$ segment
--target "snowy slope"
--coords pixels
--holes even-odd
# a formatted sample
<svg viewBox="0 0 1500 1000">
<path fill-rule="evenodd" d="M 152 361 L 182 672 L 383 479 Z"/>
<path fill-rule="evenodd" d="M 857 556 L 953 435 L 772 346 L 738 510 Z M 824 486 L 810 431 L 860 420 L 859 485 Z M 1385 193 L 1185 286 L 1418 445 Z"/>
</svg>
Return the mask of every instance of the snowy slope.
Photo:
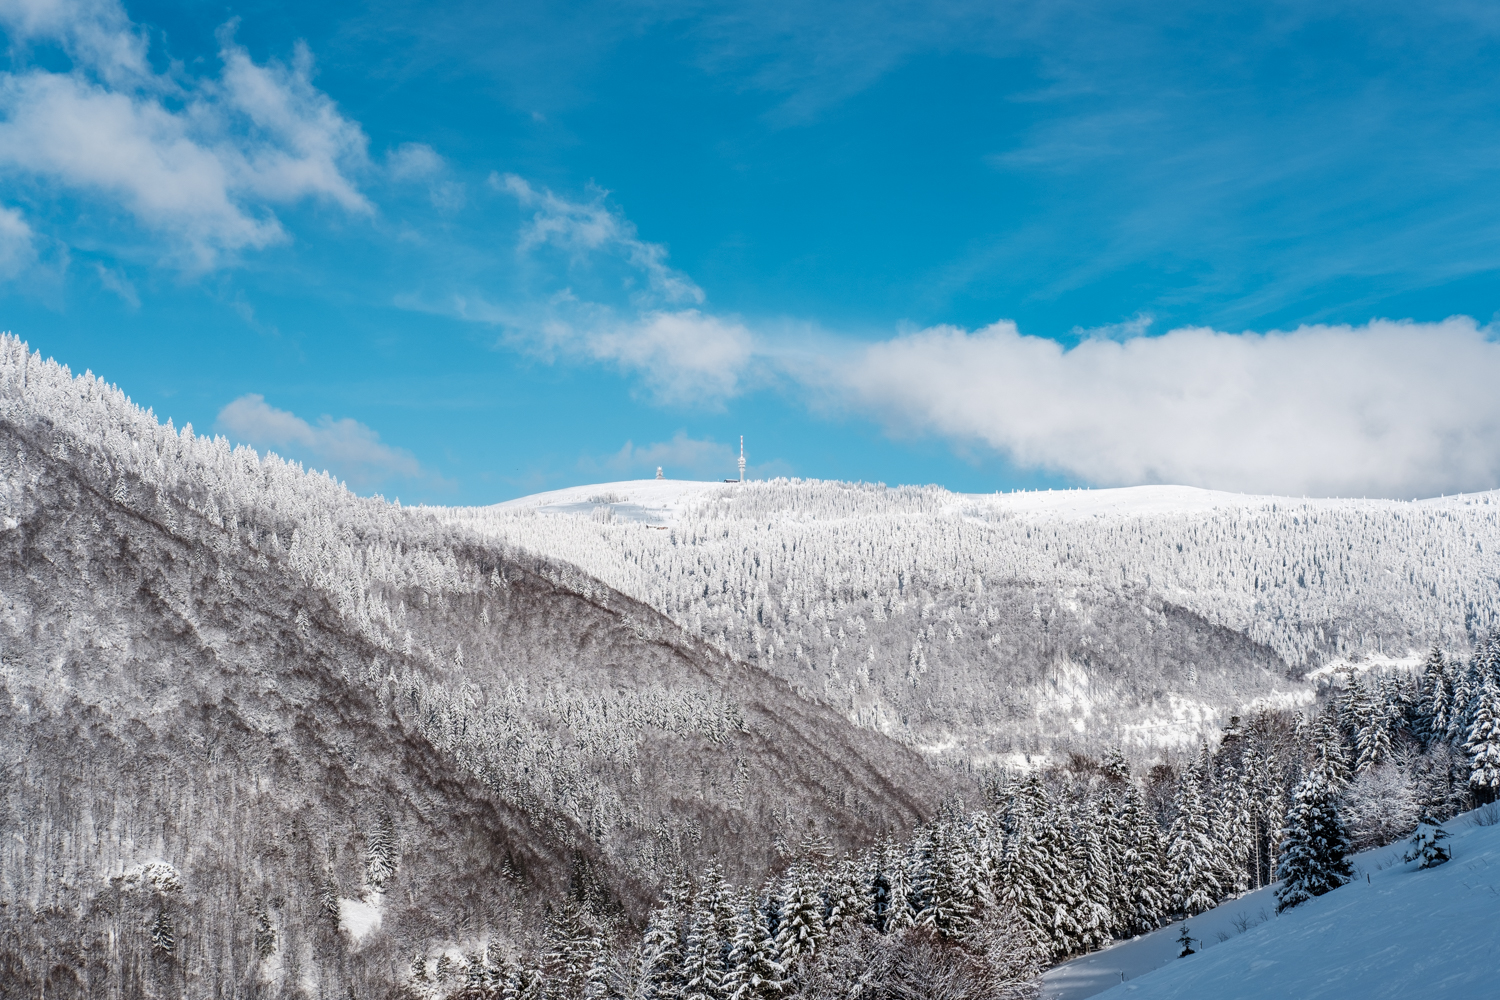
<svg viewBox="0 0 1500 1000">
<path fill-rule="evenodd" d="M 1425 872 L 1400 860 L 1404 843 L 1363 853 L 1357 858 L 1357 881 L 1277 916 L 1271 888 L 1254 893 L 1187 921 L 1200 954 L 1178 959 L 1180 923 L 1054 968 L 1045 975 L 1044 1000 L 1078 1000 L 1093 996 L 1115 1000 L 1282 1000 L 1374 1000 L 1387 997 L 1500 997 L 1495 949 L 1500 940 L 1500 825 L 1478 826 L 1473 812 L 1444 825 L 1452 834 L 1453 862 Z"/>
<path fill-rule="evenodd" d="M 1386 513 L 1419 507 L 1425 509 L 1474 505 L 1500 505 L 1500 492 L 1423 499 L 1414 501 L 1352 498 L 1296 498 L 1236 493 L 1173 485 L 1154 485 L 1118 488 L 1027 491 L 986 494 L 953 493 L 944 508 L 945 513 L 971 512 L 976 507 L 1027 519 L 1081 519 L 1154 517 L 1238 510 L 1258 510 L 1287 505 L 1314 510 L 1363 510 Z M 598 506 L 609 505 L 620 518 L 656 524 L 675 524 L 685 512 L 702 501 L 730 494 L 736 483 L 649 479 L 585 485 L 536 494 L 494 505 L 498 509 L 531 509 L 545 513 L 591 514 Z"/>
<path fill-rule="evenodd" d="M 497 509 L 530 509 L 540 513 L 591 515 L 598 507 L 608 505 L 616 517 L 656 526 L 674 524 L 689 505 L 735 485 L 716 482 L 647 479 L 588 485 L 536 494 L 495 505 Z"/>
</svg>

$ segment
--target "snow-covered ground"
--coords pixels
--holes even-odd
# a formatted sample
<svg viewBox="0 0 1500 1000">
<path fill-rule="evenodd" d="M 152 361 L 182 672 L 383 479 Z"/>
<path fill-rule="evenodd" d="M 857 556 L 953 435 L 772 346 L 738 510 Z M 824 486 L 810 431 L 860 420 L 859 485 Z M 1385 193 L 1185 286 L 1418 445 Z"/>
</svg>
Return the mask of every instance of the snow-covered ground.
<svg viewBox="0 0 1500 1000">
<path fill-rule="evenodd" d="M 536 494 L 497 504 L 498 509 L 530 508 L 542 513 L 590 515 L 599 506 L 609 506 L 617 518 L 655 525 L 673 524 L 687 505 L 717 490 L 734 487 L 734 483 L 649 479 L 588 485 Z"/>
<path fill-rule="evenodd" d="M 1407 845 L 1400 843 L 1357 855 L 1357 881 L 1277 916 L 1273 888 L 1259 890 L 1187 921 L 1197 954 L 1180 959 L 1180 923 L 1055 967 L 1044 974 L 1043 1000 L 1077 1000 L 1098 995 L 1102 1000 L 1368 1000 L 1379 998 L 1461 998 L 1500 997 L 1500 967 L 1495 960 L 1500 940 L 1500 825 L 1478 826 L 1474 812 L 1447 822 L 1454 860 L 1427 872 L 1400 860 Z"/>
<path fill-rule="evenodd" d="M 1314 499 L 1245 494 L 1171 485 L 1153 485 L 1121 488 L 1048 490 L 984 494 L 952 494 L 954 512 L 978 505 L 1023 517 L 1066 520 L 1202 513 L 1233 508 L 1257 509 L 1277 504 L 1346 509 L 1353 507 L 1387 508 L 1410 503 L 1405 501 L 1340 498 Z M 601 505 L 613 507 L 616 517 L 660 525 L 673 524 L 686 507 L 733 483 L 650 479 L 586 485 L 531 495 L 495 505 L 500 508 L 530 508 L 546 513 L 590 514 Z M 1500 503 L 1500 495 L 1492 493 L 1416 500 L 1420 506 Z"/>
</svg>

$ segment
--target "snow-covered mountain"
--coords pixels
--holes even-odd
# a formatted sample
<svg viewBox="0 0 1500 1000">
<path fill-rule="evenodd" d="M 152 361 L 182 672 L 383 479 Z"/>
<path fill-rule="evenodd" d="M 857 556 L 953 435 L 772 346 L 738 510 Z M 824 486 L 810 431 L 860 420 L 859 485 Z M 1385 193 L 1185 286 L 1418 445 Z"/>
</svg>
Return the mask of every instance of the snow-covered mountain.
<svg viewBox="0 0 1500 1000">
<path fill-rule="evenodd" d="M 730 484 L 648 480 L 594 485 L 538 495 L 487 508 L 447 509 L 442 516 L 486 536 L 567 562 L 652 606 L 728 654 L 762 666 L 855 720 L 927 751 L 988 761 L 1070 745 L 1178 746 L 1251 706 L 1307 702 L 1317 678 L 1336 665 L 1416 663 L 1432 644 L 1463 650 L 1500 612 L 1500 493 L 1408 501 L 1247 496 L 1172 486 L 969 495 L 925 488 L 792 480 Z"/>
<path fill-rule="evenodd" d="M 0 996 L 390 996 L 413 955 L 434 947 L 532 949 L 548 908 L 575 897 L 627 924 L 641 916 L 666 874 L 720 859 L 729 878 L 758 882 L 787 845 L 809 837 L 842 850 L 931 816 L 957 786 L 908 750 L 796 695 L 772 676 L 713 650 L 649 608 L 576 571 L 459 528 L 430 513 L 357 497 L 326 476 L 158 421 L 91 374 L 78 377 L 0 337 L 0 901 Z"/>
</svg>

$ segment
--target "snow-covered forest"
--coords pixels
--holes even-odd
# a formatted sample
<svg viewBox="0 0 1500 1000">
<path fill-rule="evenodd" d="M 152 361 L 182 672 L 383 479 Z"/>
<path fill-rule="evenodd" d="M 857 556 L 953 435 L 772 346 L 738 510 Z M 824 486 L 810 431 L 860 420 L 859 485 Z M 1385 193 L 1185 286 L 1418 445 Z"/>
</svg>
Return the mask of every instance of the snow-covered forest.
<svg viewBox="0 0 1500 1000">
<path fill-rule="evenodd" d="M 8 337 L 0 339 L 0 903 L 0 993 L 54 997 L 377 997 L 533 1000 L 749 1000 L 917 996 L 1034 997 L 1039 968 L 1279 880 L 1288 906 L 1338 884 L 1340 852 L 1392 841 L 1494 794 L 1500 783 L 1500 649 L 1486 634 L 1490 498 L 1425 505 L 1349 505 L 1078 521 L 1024 515 L 936 491 L 783 483 L 717 489 L 671 524 L 621 523 L 619 498 L 601 497 L 581 518 L 518 510 L 403 509 L 280 459 L 162 423 L 92 374 L 77 377 Z M 1286 674 L 1415 647 L 1435 646 L 1418 669 L 1336 669 L 1316 688 Z M 1151 714 L 1190 698 L 1203 708 L 1173 740 L 1134 738 Z M 1255 545 L 1218 543 L 1226 576 L 1192 548 L 1231 527 L 1260 524 Z M 955 752 L 941 765 L 882 733 L 947 736 Z M 1238 605 L 1248 571 L 1258 603 Z"/>
<path fill-rule="evenodd" d="M 1315 715 L 1269 710 L 1235 722 L 1214 741 L 1137 775 L 1118 751 L 1100 759 L 1075 754 L 1064 767 L 998 777 L 969 809 L 957 804 L 913 834 L 838 858 L 817 840 L 802 843 L 780 876 L 757 886 L 730 886 L 716 869 L 672 879 L 634 949 L 612 945 L 607 916 L 580 898 L 554 913 L 542 952 L 529 958 L 453 950 L 419 959 L 412 968 L 417 993 L 426 997 L 539 996 L 551 977 L 564 976 L 576 995 L 691 998 L 863 996 L 872 967 L 912 977 L 915 996 L 939 980 L 955 996 L 1029 996 L 1035 967 L 1093 951 L 1117 939 L 1147 933 L 1171 919 L 1198 915 L 1246 892 L 1278 883 L 1279 908 L 1290 909 L 1349 882 L 1351 853 L 1412 838 L 1410 859 L 1431 867 L 1448 861 L 1441 822 L 1500 793 L 1500 642 L 1489 642 L 1465 663 L 1433 650 L 1421 673 L 1350 677 Z"/>
<path fill-rule="evenodd" d="M 642 518 L 631 494 L 652 483 L 595 487 L 594 503 L 508 505 L 445 510 L 444 517 L 496 539 L 568 562 L 648 604 L 726 652 L 763 667 L 867 725 L 922 749 L 984 762 L 1067 747 L 1187 745 L 1234 713 L 1259 705 L 1305 702 L 1312 692 L 1298 680 L 1319 666 L 1421 656 L 1431 644 L 1463 649 L 1494 622 L 1500 594 L 1500 493 L 1416 502 L 1262 498 L 1217 494 L 1186 506 L 1169 489 L 1153 504 L 1116 510 L 1091 498 L 1124 491 L 1078 492 L 1063 504 L 1036 503 L 1035 495 L 958 496 L 941 489 L 777 480 L 692 491 L 667 515 Z"/>
</svg>

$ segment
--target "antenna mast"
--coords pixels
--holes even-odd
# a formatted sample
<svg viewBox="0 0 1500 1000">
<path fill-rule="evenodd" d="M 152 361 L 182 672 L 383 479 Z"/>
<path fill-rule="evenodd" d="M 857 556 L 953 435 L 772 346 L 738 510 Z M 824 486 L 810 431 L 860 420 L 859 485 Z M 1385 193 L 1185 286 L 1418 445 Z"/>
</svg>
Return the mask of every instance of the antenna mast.
<svg viewBox="0 0 1500 1000">
<path fill-rule="evenodd" d="M 744 447 L 743 434 L 740 437 L 740 453 L 738 461 L 739 481 L 743 482 L 745 478 L 745 473 L 746 463 L 744 453 Z"/>
</svg>

